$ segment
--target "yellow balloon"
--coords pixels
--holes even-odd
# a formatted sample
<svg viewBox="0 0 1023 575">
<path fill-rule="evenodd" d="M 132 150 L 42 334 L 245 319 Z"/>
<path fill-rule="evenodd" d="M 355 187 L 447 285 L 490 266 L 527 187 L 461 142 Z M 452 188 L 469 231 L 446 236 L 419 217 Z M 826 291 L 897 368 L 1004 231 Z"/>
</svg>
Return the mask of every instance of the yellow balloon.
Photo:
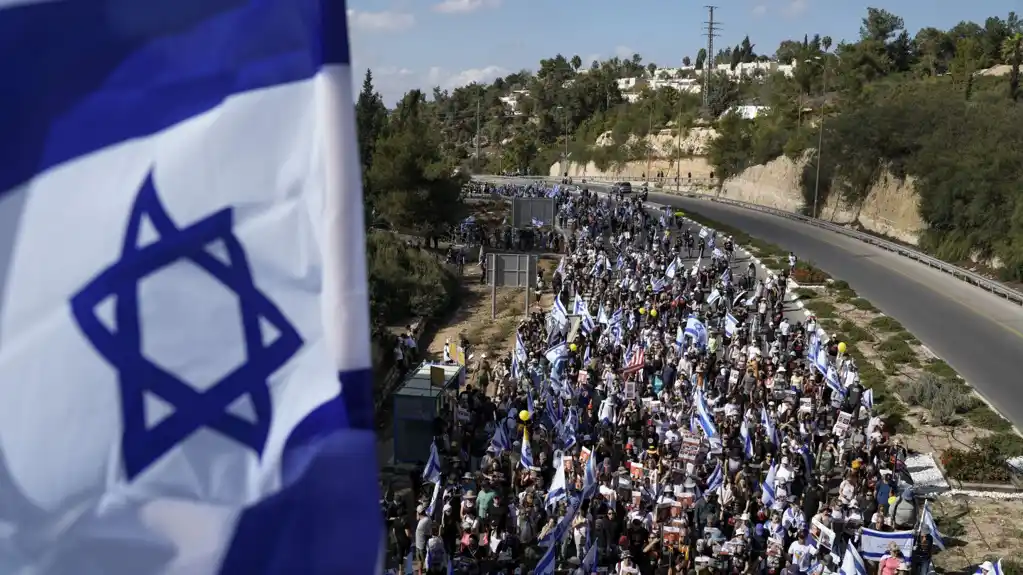
<svg viewBox="0 0 1023 575">
<path fill-rule="evenodd" d="M 655 309 L 651 309 L 650 311 L 650 315 L 654 317 L 658 316 L 657 315 L 657 310 Z"/>
<path fill-rule="evenodd" d="M 526 422 L 524 421 L 529 421 L 530 417 L 530 414 L 528 410 L 523 410 L 519 412 L 519 417 L 521 421 Z"/>
<path fill-rule="evenodd" d="M 646 308 L 644 307 L 642 307 L 638 310 L 641 315 L 642 315 L 646 313 Z"/>
<path fill-rule="evenodd" d="M 570 343 L 569 349 L 573 352 L 577 351 L 577 345 L 573 343 L 571 345 Z"/>
<path fill-rule="evenodd" d="M 838 352 L 843 354 L 847 351 L 847 346 L 845 342 L 840 342 L 838 345 Z"/>
</svg>

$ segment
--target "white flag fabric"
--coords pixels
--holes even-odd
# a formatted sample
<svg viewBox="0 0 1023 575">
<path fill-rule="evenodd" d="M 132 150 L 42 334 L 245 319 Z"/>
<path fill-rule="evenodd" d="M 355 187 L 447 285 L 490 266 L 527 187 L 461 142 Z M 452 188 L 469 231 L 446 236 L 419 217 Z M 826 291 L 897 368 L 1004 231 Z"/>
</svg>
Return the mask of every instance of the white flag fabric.
<svg viewBox="0 0 1023 575">
<path fill-rule="evenodd" d="M 57 575 L 378 573 L 383 530 L 376 465 L 361 176 L 356 137 L 344 0 L 66 0 L 0 2 L 0 131 L 8 144 L 0 148 L 0 517 L 0 572 Z"/>
<path fill-rule="evenodd" d="M 863 559 L 857 551 L 854 545 L 848 544 L 839 570 L 840 575 L 867 575 L 867 571 L 865 563 Z"/>
<path fill-rule="evenodd" d="M 860 550 L 862 558 L 873 561 L 877 561 L 887 553 L 887 548 L 890 543 L 896 543 L 904 556 L 909 558 L 912 554 L 914 535 L 913 531 L 907 531 L 885 532 L 863 528 L 861 537 Z"/>
</svg>

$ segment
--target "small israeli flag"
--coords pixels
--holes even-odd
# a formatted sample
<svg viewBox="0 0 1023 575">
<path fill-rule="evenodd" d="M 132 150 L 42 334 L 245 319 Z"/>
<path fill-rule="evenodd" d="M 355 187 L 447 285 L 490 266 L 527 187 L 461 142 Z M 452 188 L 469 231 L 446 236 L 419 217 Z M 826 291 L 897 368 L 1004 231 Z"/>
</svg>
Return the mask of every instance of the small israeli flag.
<svg viewBox="0 0 1023 575">
<path fill-rule="evenodd" d="M 931 535 L 934 545 L 942 550 L 946 549 L 944 542 L 931 513 L 929 502 L 925 502 L 923 513 L 921 520 L 921 528 Z"/>
</svg>

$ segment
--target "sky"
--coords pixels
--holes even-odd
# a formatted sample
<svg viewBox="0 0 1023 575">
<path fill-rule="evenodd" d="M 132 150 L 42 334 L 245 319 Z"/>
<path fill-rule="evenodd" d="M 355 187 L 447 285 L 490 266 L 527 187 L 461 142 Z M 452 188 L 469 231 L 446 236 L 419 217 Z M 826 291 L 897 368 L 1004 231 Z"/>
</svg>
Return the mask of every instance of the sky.
<svg viewBox="0 0 1023 575">
<path fill-rule="evenodd" d="M 374 83 L 388 105 L 394 104 L 408 89 L 419 88 L 430 94 L 434 86 L 450 89 L 476 81 L 486 82 L 522 69 L 536 70 L 540 60 L 560 53 L 569 58 L 578 53 L 587 67 L 592 60 L 637 54 L 661 67 L 677 67 L 685 55 L 693 58 L 706 43 L 704 28 L 709 14 L 703 3 L 683 0 L 348 0 L 349 25 L 355 81 L 358 87 L 367 68 L 374 70 Z M 1022 0 L 759 0 L 718 0 L 715 16 L 721 27 L 715 46 L 735 45 L 748 34 L 758 53 L 772 54 L 782 40 L 816 34 L 832 36 L 836 45 L 841 39 L 855 40 L 868 6 L 883 8 L 903 18 L 911 34 L 924 27 L 950 28 L 964 19 L 982 23 L 988 16 L 1006 17 L 1011 10 L 1023 12 Z"/>
</svg>

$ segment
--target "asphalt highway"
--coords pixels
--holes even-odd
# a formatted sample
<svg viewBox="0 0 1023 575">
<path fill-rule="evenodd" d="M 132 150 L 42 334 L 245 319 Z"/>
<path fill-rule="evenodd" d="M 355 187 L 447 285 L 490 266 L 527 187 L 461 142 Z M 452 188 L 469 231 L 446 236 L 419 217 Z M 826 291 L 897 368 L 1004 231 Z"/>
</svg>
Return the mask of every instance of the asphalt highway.
<svg viewBox="0 0 1023 575">
<path fill-rule="evenodd" d="M 705 200 L 651 192 L 648 201 L 699 213 L 711 219 L 742 230 L 753 236 L 795 253 L 800 260 L 810 262 L 838 279 L 842 279 L 884 313 L 896 319 L 936 355 L 946 361 L 997 410 L 1019 429 L 1023 429 L 1023 308 L 920 263 L 843 235 L 782 217 Z M 603 190 L 603 186 L 591 185 L 591 189 Z"/>
</svg>

